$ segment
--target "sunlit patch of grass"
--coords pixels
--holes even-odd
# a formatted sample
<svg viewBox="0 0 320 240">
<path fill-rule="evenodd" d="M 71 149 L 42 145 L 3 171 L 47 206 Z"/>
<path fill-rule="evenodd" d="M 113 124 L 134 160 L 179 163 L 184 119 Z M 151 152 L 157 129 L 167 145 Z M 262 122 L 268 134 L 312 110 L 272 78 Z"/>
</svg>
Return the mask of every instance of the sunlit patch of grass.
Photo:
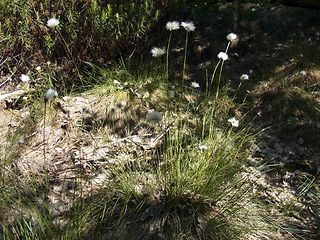
<svg viewBox="0 0 320 240">
<path fill-rule="evenodd" d="M 183 239 L 187 236 L 191 239 L 205 238 L 216 239 L 238 239 L 243 229 L 242 224 L 237 225 L 237 218 L 244 218 L 242 210 L 246 205 L 242 201 L 250 190 L 250 182 L 238 176 L 240 160 L 244 156 L 239 152 L 242 144 L 246 142 L 246 137 L 228 132 L 213 133 L 202 143 L 207 145 L 207 150 L 199 150 L 199 143 L 194 142 L 184 148 L 180 138 L 181 132 L 174 129 L 169 133 L 168 147 L 158 162 L 144 161 L 132 163 L 131 167 L 125 165 L 110 168 L 112 173 L 107 186 L 96 195 L 87 200 L 90 204 L 80 212 L 86 216 L 90 216 L 86 223 L 90 223 L 84 231 L 91 229 L 87 234 L 92 238 L 108 237 L 107 239 L 119 238 L 128 239 L 133 238 L 138 239 L 173 238 Z"/>
<path fill-rule="evenodd" d="M 26 206 L 29 202 L 33 200 L 37 194 L 43 190 L 42 180 L 41 177 L 23 172 L 18 166 L 21 155 L 25 150 L 32 139 L 32 136 L 36 130 L 36 125 L 42 117 L 40 112 L 35 111 L 35 107 L 25 108 L 19 111 L 15 110 L 11 112 L 16 114 L 11 119 L 7 116 L 6 120 L 10 120 L 10 124 L 1 121 L 1 127 L 3 131 L 1 137 L 2 137 L 0 159 L 1 157 L 0 168 L 0 220 L 3 232 L 0 231 L 1 238 L 8 239 L 15 239 L 15 237 L 9 237 L 14 231 L 19 232 L 28 239 L 32 239 L 34 232 L 29 231 L 29 221 L 23 218 L 27 207 Z M 10 111 L 8 110 L 2 110 L 7 115 Z M 20 236 L 17 232 L 15 236 Z M 22 219 L 18 220 L 19 216 Z"/>
<path fill-rule="evenodd" d="M 212 119 L 204 122 L 191 120 L 192 111 L 189 105 L 185 103 L 186 110 L 184 118 L 176 117 L 166 131 L 163 142 L 159 148 L 146 153 L 132 161 L 108 165 L 108 175 L 105 186 L 86 199 L 79 200 L 79 206 L 70 211 L 70 221 L 63 230 L 66 236 L 83 236 L 96 239 L 113 239 L 117 238 L 128 239 L 161 239 L 174 238 L 183 239 L 187 238 L 192 239 L 206 238 L 215 239 L 240 239 L 247 234 L 259 231 L 264 225 L 266 233 L 259 234 L 269 234 L 268 225 L 259 214 L 246 215 L 251 211 L 256 211 L 254 204 L 250 199 L 251 183 L 246 176 L 241 175 L 241 165 L 249 152 L 243 150 L 250 138 L 245 128 L 235 131 L 230 125 L 222 127 L 214 120 L 215 111 L 204 111 L 202 116 L 206 119 Z M 78 216 L 77 227 L 72 226 L 72 220 Z M 224 95 L 221 94 L 219 100 L 229 106 L 225 101 Z M 228 117 L 227 107 L 224 113 L 225 122 Z M 201 128 L 206 128 L 206 131 L 197 131 Z M 256 227 L 259 220 L 259 229 Z M 193 105 L 197 106 L 197 102 Z"/>
<path fill-rule="evenodd" d="M 234 239 L 252 239 L 269 236 L 273 229 L 273 220 L 268 214 L 263 202 L 257 203 L 251 193 L 253 183 L 244 166 L 250 153 L 250 139 L 249 131 L 244 125 L 244 114 L 241 108 L 247 93 L 243 94 L 239 104 L 235 103 L 237 89 L 230 89 L 235 83 L 226 83 L 222 76 L 223 63 L 228 57 L 226 53 L 230 44 L 237 36 L 229 34 L 226 52 L 220 52 L 217 66 L 206 66 L 214 73 L 212 77 L 206 73 L 206 79 L 201 79 L 202 75 L 196 76 L 202 81 L 190 83 L 195 79 L 185 77 L 185 71 L 191 72 L 191 67 L 186 65 L 187 43 L 185 47 L 182 75 L 169 68 L 167 52 L 167 66 L 162 66 L 160 58 L 154 65 L 149 58 L 143 62 L 124 62 L 118 67 L 110 65 L 104 69 L 89 62 L 84 62 L 90 70 L 84 78 L 82 84 L 73 89 L 82 93 L 92 107 L 90 121 L 79 124 L 71 123 L 68 127 L 62 145 L 69 145 L 68 150 L 75 148 L 81 153 L 90 144 L 95 145 L 92 151 L 97 150 L 102 144 L 108 150 L 113 151 L 115 155 L 103 156 L 104 165 L 99 165 L 99 169 L 83 169 L 88 175 L 84 177 L 76 170 L 71 177 L 74 185 L 80 182 L 82 177 L 90 184 L 95 174 L 103 172 L 105 180 L 101 186 L 73 192 L 70 211 L 64 213 L 64 216 L 54 217 L 50 211 L 49 201 L 41 205 L 37 203 L 39 195 L 51 190 L 40 179 L 43 175 L 20 174 L 11 164 L 20 157 L 14 150 L 20 147 L 17 143 L 18 136 L 31 134 L 17 131 L 17 136 L 10 135 L 10 160 L 0 167 L 2 185 L 0 193 L 6 197 L 2 199 L 4 213 L 9 207 L 20 209 L 16 212 L 12 212 L 12 216 L 24 215 L 11 221 L 3 218 L 4 226 L 0 232 L 5 238 L 48 239 Z M 315 70 L 310 71 L 310 78 L 302 78 L 296 71 L 298 64 L 294 61 L 277 68 L 268 78 L 269 82 L 263 83 L 256 88 L 256 106 L 268 124 L 283 123 L 283 129 L 298 134 L 304 134 L 312 129 L 308 124 L 316 122 L 319 106 L 308 90 L 317 91 L 318 84 Z M 43 108 L 43 90 L 56 85 L 58 80 L 51 73 L 59 66 L 47 64 L 47 72 L 42 72 L 33 84 L 41 90 L 34 93 L 42 102 L 33 101 L 34 113 L 30 120 L 42 119 Z M 57 104 L 52 104 L 48 110 L 50 138 L 55 134 L 57 115 L 62 109 L 56 109 Z M 147 114 L 156 111 L 160 117 L 154 124 L 147 120 Z M 148 143 L 143 142 L 140 127 L 147 131 Z M 31 126 L 46 127 L 37 121 L 29 122 Z M 83 164 L 96 161 L 86 156 L 82 160 Z M 75 164 L 75 157 L 66 160 L 70 166 Z M 171 83 L 171 75 L 183 80 Z M 122 22 L 122 15 L 117 14 L 116 21 Z M 44 205 L 44 212 L 35 210 Z M 36 141 L 40 140 L 38 136 L 30 139 Z M 121 141 L 122 145 L 112 145 Z M 89 136 L 89 141 L 82 136 Z M 307 86 L 303 87 L 302 80 Z M 283 227 L 278 223 L 277 228 Z"/>
<path fill-rule="evenodd" d="M 21 237 L 40 239 L 44 236 L 53 239 L 74 239 L 85 238 L 98 239 L 102 238 L 111 239 L 153 239 L 158 238 L 197 239 L 201 238 L 218 239 L 239 239 L 249 233 L 257 232 L 252 221 L 260 221 L 261 225 L 265 224 L 260 217 L 247 217 L 248 211 L 256 211 L 250 199 L 251 182 L 241 174 L 242 166 L 249 152 L 244 151 L 251 137 L 247 133 L 247 129 L 240 124 L 240 129 L 231 126 L 227 119 L 232 117 L 241 118 L 241 114 L 236 112 L 236 107 L 232 97 L 228 97 L 228 87 L 220 88 L 219 95 L 210 96 L 190 87 L 181 88 L 173 93 L 182 100 L 178 108 L 176 103 L 166 104 L 168 99 L 165 83 L 160 76 L 148 74 L 134 74 L 122 68 L 110 72 L 102 70 L 97 74 L 90 76 L 101 85 L 92 88 L 82 94 L 94 106 L 92 128 L 78 128 L 79 135 L 87 133 L 93 137 L 97 136 L 104 141 L 108 141 L 117 135 L 123 139 L 135 134 L 133 130 L 143 122 L 146 128 L 152 129 L 152 135 L 158 135 L 159 144 L 146 149 L 138 143 L 135 149 L 125 149 L 129 160 L 120 159 L 117 163 L 111 161 L 106 165 L 107 179 L 101 189 L 86 193 L 88 197 L 74 195 L 76 202 L 72 202 L 72 208 L 63 218 L 63 224 L 52 225 L 55 218 L 45 218 L 40 214 L 34 213 L 35 218 L 44 222 L 42 228 L 35 230 L 29 223 L 28 219 L 21 220 L 15 228 Z M 146 115 L 149 110 L 156 110 L 163 113 L 165 119 L 156 126 L 145 124 Z M 40 184 L 30 181 L 22 186 L 34 189 L 33 194 L 25 194 L 22 198 L 23 202 L 33 201 Z M 49 109 L 50 120 L 55 120 L 55 110 L 53 104 Z M 13 206 L 11 202 L 5 202 L 7 206 Z M 61 228 L 57 234 L 53 228 Z M 77 128 L 68 130 L 77 132 Z M 9 235 L 15 233 L 9 229 Z M 118 154 L 124 149 L 119 149 Z"/>
</svg>

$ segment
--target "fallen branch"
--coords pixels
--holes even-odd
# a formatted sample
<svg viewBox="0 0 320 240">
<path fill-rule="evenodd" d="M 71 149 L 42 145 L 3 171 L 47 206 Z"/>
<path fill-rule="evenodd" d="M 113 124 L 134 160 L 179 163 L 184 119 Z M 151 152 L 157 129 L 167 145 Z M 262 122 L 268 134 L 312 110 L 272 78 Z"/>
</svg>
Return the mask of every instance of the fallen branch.
<svg viewBox="0 0 320 240">
<path fill-rule="evenodd" d="M 34 90 L 19 90 L 17 91 L 16 91 L 9 93 L 1 95 L 0 96 L 0 100 L 4 100 L 10 98 L 10 99 L 14 98 L 18 98 L 22 95 L 26 94 L 33 91 Z"/>
</svg>

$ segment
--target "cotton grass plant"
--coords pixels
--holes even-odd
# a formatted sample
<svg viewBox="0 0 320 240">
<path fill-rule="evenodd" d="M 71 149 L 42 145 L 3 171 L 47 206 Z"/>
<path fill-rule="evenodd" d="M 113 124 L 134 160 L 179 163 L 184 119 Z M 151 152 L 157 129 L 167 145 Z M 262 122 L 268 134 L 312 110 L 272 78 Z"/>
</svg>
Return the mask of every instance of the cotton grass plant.
<svg viewBox="0 0 320 240">
<path fill-rule="evenodd" d="M 166 73 L 167 95 L 169 95 L 169 57 L 170 47 L 172 35 L 172 31 L 174 31 L 180 29 L 180 23 L 176 21 L 171 21 L 173 22 L 167 22 L 166 24 L 166 28 L 169 32 L 170 30 L 168 41 L 166 55 Z"/>
<path fill-rule="evenodd" d="M 169 55 L 171 39 L 172 35 L 172 31 L 174 31 L 180 29 L 180 23 L 176 21 L 171 21 L 173 22 L 167 22 L 166 27 L 167 30 L 170 31 L 169 38 L 168 37 L 167 52 L 167 58 L 166 67 L 167 79 L 169 76 Z"/>
<path fill-rule="evenodd" d="M 80 211 L 81 219 L 86 219 L 79 228 L 85 236 L 96 240 L 105 237 L 112 239 L 122 238 L 127 239 L 141 239 L 170 238 L 184 239 L 186 236 L 190 239 L 240 239 L 247 233 L 247 229 L 243 228 L 241 219 L 246 219 L 250 225 L 250 219 L 246 218 L 246 203 L 250 186 L 250 181 L 241 175 L 239 170 L 241 163 L 248 153 L 241 150 L 251 138 L 245 128 L 239 132 L 233 132 L 232 128 L 218 129 L 212 121 L 208 126 L 199 126 L 200 128 L 205 127 L 210 131 L 200 140 L 197 136 L 197 131 L 191 130 L 184 123 L 184 129 L 179 128 L 179 119 L 166 135 L 167 140 L 161 152 L 154 151 L 153 154 L 159 155 L 157 161 L 147 158 L 137 159 L 129 164 L 123 163 L 109 166 L 110 174 L 107 179 L 108 184 L 96 194 L 87 200 L 89 204 L 82 207 Z M 104 199 L 104 201 L 97 201 L 97 199 Z"/>
<path fill-rule="evenodd" d="M 43 123 L 43 152 L 44 164 L 45 168 L 47 168 L 46 159 L 46 130 L 45 132 L 46 124 L 47 106 L 48 102 L 49 102 L 57 97 L 58 95 L 57 91 L 53 90 L 54 89 L 49 89 L 44 95 L 44 106 Z"/>
<path fill-rule="evenodd" d="M 41 115 L 39 111 L 30 107 L 30 116 L 20 123 L 18 128 L 13 131 L 9 129 L 6 135 L 6 143 L 0 153 L 1 158 L 0 169 L 0 227 L 0 239 L 57 239 L 48 233 L 53 232 L 52 226 L 46 215 L 45 205 L 37 205 L 36 202 L 39 193 L 43 191 L 43 185 L 44 179 L 37 174 L 33 175 L 25 171 L 18 170 L 17 164 L 19 164 L 20 157 L 31 138 L 33 132 L 37 131 L 36 126 Z M 1 126 L 4 131 L 8 130 L 3 126 Z M 13 121 L 17 121 L 17 119 L 10 119 Z"/>
<path fill-rule="evenodd" d="M 194 96 L 194 102 L 184 102 L 179 110 L 163 117 L 161 113 L 154 111 L 147 114 L 144 120 L 151 125 L 163 125 L 165 121 L 170 123 L 163 128 L 159 127 L 162 144 L 149 152 L 144 152 L 143 157 L 135 157 L 131 162 L 121 162 L 109 165 L 108 170 L 109 174 L 106 179 L 107 184 L 99 191 L 86 200 L 89 204 L 80 206 L 80 210 L 76 209 L 70 213 L 80 212 L 81 221 L 78 234 L 88 238 L 97 239 L 103 238 L 112 239 L 164 239 L 169 238 L 186 239 L 246 239 L 248 232 L 256 232 L 248 227 L 258 223 L 263 224 L 261 219 L 249 217 L 251 198 L 251 182 L 246 176 L 241 174 L 243 165 L 249 153 L 243 150 L 250 145 L 251 136 L 236 116 L 230 116 L 231 107 L 234 103 L 227 93 L 227 88 L 221 89 L 219 95 L 202 97 L 200 90 L 195 94 L 200 85 L 194 81 L 189 88 L 182 85 L 182 90 L 185 96 L 189 94 Z M 228 60 L 227 49 L 219 55 L 220 78 L 223 66 L 222 62 Z M 155 57 L 161 57 L 166 53 L 161 50 L 161 54 L 156 54 L 158 50 L 154 48 Z M 162 91 L 162 98 L 167 99 L 167 86 Z M 203 101 L 198 101 L 196 96 L 201 96 Z M 233 34 L 229 41 L 235 40 Z M 150 100 L 154 93 L 150 92 Z M 134 89 L 134 83 L 129 87 Z M 166 51 L 168 57 L 169 46 Z"/>
<path fill-rule="evenodd" d="M 184 58 L 182 74 L 182 86 L 184 86 L 184 79 L 186 64 L 187 52 L 188 42 L 188 38 L 189 32 L 191 32 L 195 30 L 195 26 L 193 22 L 181 22 L 181 26 L 186 30 L 186 35 L 184 53 Z"/>
<path fill-rule="evenodd" d="M 209 90 L 202 94 L 199 82 L 193 81 L 186 87 L 184 81 L 188 43 L 188 34 L 196 29 L 192 22 L 179 23 L 175 21 L 166 23 L 166 29 L 170 32 L 167 48 L 151 48 L 152 57 L 160 58 L 166 53 L 166 84 L 159 72 L 140 67 L 133 75 L 125 64 L 120 68 L 112 70 L 99 68 L 88 62 L 94 71 L 86 76 L 93 85 L 98 85 L 85 92 L 86 96 L 95 96 L 94 102 L 97 113 L 103 116 L 101 122 L 93 127 L 98 133 L 85 129 L 77 129 L 89 134 L 92 138 L 104 141 L 109 148 L 111 140 L 121 143 L 114 148 L 110 147 L 110 151 L 105 157 L 107 165 L 96 170 L 105 172 L 100 188 L 87 192 L 86 196 L 75 197 L 71 210 L 63 216 L 64 224 L 53 225 L 54 219 L 37 212 L 40 228 L 36 229 L 27 219 L 22 219 L 11 233 L 5 226 L 1 236 L 8 236 L 15 232 L 16 238 L 37 239 L 226 239 L 249 239 L 250 234 L 258 230 L 253 228 L 264 222 L 251 216 L 251 182 L 247 176 L 242 174 L 244 162 L 250 153 L 247 149 L 252 138 L 240 117 L 233 113 L 234 99 L 229 96 L 227 88 L 220 88 L 224 61 L 228 60 L 228 50 L 231 42 L 236 40 L 236 34 L 232 33 L 227 36 L 228 43 L 225 51 L 218 54 L 218 62 L 213 71 L 210 83 L 217 85 L 216 92 L 213 98 Z M 169 69 L 169 55 L 172 31 L 178 30 L 181 26 L 186 32 L 181 86 L 182 94 L 179 110 L 175 105 L 174 111 L 164 106 L 163 102 L 168 101 Z M 146 136 L 152 136 L 153 145 L 143 145 L 130 140 L 136 127 L 145 126 L 149 132 Z M 46 137 L 45 133 L 47 104 L 57 96 L 57 92 L 51 88 L 45 95 L 45 103 L 43 139 L 44 149 L 44 162 L 46 162 Z M 120 128 L 126 134 L 120 138 L 116 135 L 116 123 L 123 119 L 132 121 L 124 121 Z M 47 26 L 58 31 L 60 22 L 56 18 L 48 20 Z M 129 158 L 128 162 L 122 156 L 120 161 L 107 161 L 110 153 L 113 157 L 122 154 Z M 213 81 L 219 65 L 220 69 L 217 84 Z M 72 57 L 69 47 L 59 32 L 70 55 Z M 145 111 L 151 106 L 157 110 Z M 128 141 L 136 147 L 127 146 Z M 144 98 L 146 91 L 149 96 Z M 140 137 L 137 133 L 136 139 Z"/>
<path fill-rule="evenodd" d="M 62 40 L 67 51 L 66 51 L 72 61 L 74 65 L 80 81 L 83 86 L 83 82 L 82 77 L 79 70 L 74 58 L 71 50 L 68 43 L 66 41 L 61 32 L 59 28 L 60 21 L 57 19 L 53 17 L 53 18 L 48 19 L 46 23 L 47 27 L 48 27 L 58 32 L 58 33 Z"/>
<path fill-rule="evenodd" d="M 99 137 L 108 143 L 111 133 L 107 133 L 108 127 L 114 131 L 116 121 L 116 111 L 120 112 L 119 116 L 124 119 L 134 114 L 133 107 L 140 113 L 141 122 L 147 122 L 149 128 L 159 135 L 156 147 L 146 150 L 137 148 L 136 153 L 129 153 L 130 161 L 109 162 L 102 187 L 89 193 L 83 198 L 77 198 L 69 212 L 64 217 L 65 223 L 55 232 L 52 225 L 54 219 L 38 216 L 42 227 L 35 229 L 26 221 L 21 221 L 16 230 L 18 236 L 34 239 L 170 239 L 240 239 L 246 235 L 246 229 L 242 225 L 240 219 L 246 219 L 246 204 L 251 183 L 240 174 L 241 164 L 249 153 L 242 151 L 250 139 L 246 129 L 236 119 L 232 122 L 228 122 L 230 106 L 234 103 L 223 90 L 215 100 L 209 96 L 203 97 L 199 82 L 192 82 L 190 87 L 180 82 L 184 97 L 190 95 L 194 101 L 184 99 L 178 111 L 167 114 L 160 113 L 166 107 L 156 106 L 157 110 L 141 116 L 147 105 L 143 105 L 136 93 L 148 78 L 152 79 L 149 87 L 150 97 L 145 101 L 153 104 L 154 94 L 159 93 L 156 103 L 161 105 L 161 101 L 168 100 L 167 87 L 161 76 L 154 76 L 149 73 L 133 75 L 125 68 L 112 71 L 104 70 L 91 65 L 98 73 L 87 76 L 101 85 L 86 92 L 98 96 L 96 108 L 104 112 L 104 123 L 98 129 Z M 183 24 L 186 31 L 185 57 L 183 71 L 185 71 L 188 33 L 194 30 L 191 23 Z M 45 115 L 47 104 L 57 96 L 57 92 L 51 88 L 45 95 Z M 161 57 L 171 49 L 154 48 L 151 53 L 156 57 Z M 124 122 L 122 127 L 127 136 L 133 128 Z M 46 140 L 45 131 L 46 117 L 44 114 L 44 162 L 46 162 L 45 154 Z M 106 123 L 110 115 L 111 126 Z M 206 102 L 197 101 L 201 97 Z M 121 102 L 126 101 L 125 107 Z M 112 105 L 117 108 L 111 110 Z"/>
<path fill-rule="evenodd" d="M 221 78 L 223 67 L 225 61 L 229 60 L 229 57 L 227 53 L 230 46 L 231 42 L 237 39 L 237 35 L 233 33 L 229 33 L 226 37 L 228 41 L 227 46 L 224 52 L 219 52 L 219 55 L 218 53 L 217 57 L 219 60 L 215 67 L 211 77 L 211 82 L 210 82 L 212 85 L 216 74 L 216 72 L 220 64 L 220 69 L 218 79 L 218 81 L 216 85 L 216 99 L 218 98 L 219 94 L 220 86 L 221 82 Z"/>
</svg>

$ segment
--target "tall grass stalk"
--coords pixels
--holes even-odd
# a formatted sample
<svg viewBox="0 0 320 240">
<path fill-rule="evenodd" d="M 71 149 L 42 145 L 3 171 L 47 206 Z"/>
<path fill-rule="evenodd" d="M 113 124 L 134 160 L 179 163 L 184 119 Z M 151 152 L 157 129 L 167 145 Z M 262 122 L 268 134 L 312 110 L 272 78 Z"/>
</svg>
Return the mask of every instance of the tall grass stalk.
<svg viewBox="0 0 320 240">
<path fill-rule="evenodd" d="M 166 111 L 168 111 L 169 107 L 169 95 L 170 97 L 169 92 L 169 53 L 171 40 L 172 34 L 171 30 L 170 32 L 167 46 L 166 59 L 166 87 L 165 85 L 166 89 L 166 97 L 167 95 L 166 104 Z"/>
<path fill-rule="evenodd" d="M 221 80 L 222 73 L 224 62 L 224 61 L 223 59 L 221 63 L 220 70 L 218 80 L 217 88 L 216 93 L 216 100 L 217 100 L 219 96 L 219 92 Z"/>
<path fill-rule="evenodd" d="M 219 65 L 220 65 L 220 64 L 222 60 L 220 58 L 219 60 L 215 67 L 211 77 L 211 84 L 212 84 L 217 70 Z"/>
<path fill-rule="evenodd" d="M 172 34 L 171 30 L 169 35 L 167 47 L 166 60 L 166 73 L 167 87 L 169 83 L 169 53 L 171 40 Z M 168 87 L 167 89 L 167 96 L 168 94 Z"/>
<path fill-rule="evenodd" d="M 79 78 L 82 85 L 84 85 L 84 83 L 81 75 L 75 60 L 70 49 L 68 44 L 65 40 L 59 29 L 57 29 L 57 31 L 61 38 L 67 50 L 67 52 L 73 63 L 75 67 Z"/>
<path fill-rule="evenodd" d="M 231 43 L 231 41 L 228 41 L 227 47 L 226 48 L 225 53 L 227 53 Z"/>
<path fill-rule="evenodd" d="M 186 36 L 185 45 L 184 60 L 183 64 L 182 79 L 182 85 L 184 88 L 184 79 L 186 64 L 187 53 L 188 39 L 188 33 L 190 32 L 186 31 Z"/>
<path fill-rule="evenodd" d="M 47 101 L 45 97 L 44 98 L 44 105 L 43 122 L 43 162 L 45 170 L 46 168 L 46 164 L 47 166 L 46 161 L 46 121 L 47 105 Z"/>
<path fill-rule="evenodd" d="M 221 62 L 220 70 L 219 73 L 217 86 L 216 93 L 216 98 L 215 96 L 216 100 L 217 100 L 219 96 L 219 92 L 221 81 L 221 79 L 223 67 L 225 60 L 221 58 L 219 58 L 219 60 L 214 69 L 213 73 L 211 77 L 211 85 L 213 81 L 217 70 L 219 65 L 220 65 Z M 229 42 L 228 40 L 227 46 L 224 53 L 227 54 L 229 48 L 231 43 L 231 39 Z"/>
</svg>

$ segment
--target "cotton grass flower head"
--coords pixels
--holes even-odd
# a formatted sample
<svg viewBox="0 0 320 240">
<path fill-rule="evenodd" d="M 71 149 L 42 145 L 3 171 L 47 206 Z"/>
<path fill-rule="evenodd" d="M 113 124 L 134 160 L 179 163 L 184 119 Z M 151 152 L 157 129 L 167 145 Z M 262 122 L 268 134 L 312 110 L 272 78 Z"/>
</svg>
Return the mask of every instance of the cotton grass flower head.
<svg viewBox="0 0 320 240">
<path fill-rule="evenodd" d="M 123 100 L 122 102 L 121 100 L 120 106 L 123 110 L 127 105 L 127 102 Z"/>
<path fill-rule="evenodd" d="M 110 105 L 109 108 L 110 110 L 114 111 L 118 109 L 119 108 L 115 105 Z"/>
<path fill-rule="evenodd" d="M 199 83 L 195 82 L 192 82 L 191 85 L 191 87 L 196 88 L 200 88 L 200 87 Z"/>
<path fill-rule="evenodd" d="M 228 55 L 224 52 L 220 52 L 217 57 L 220 59 L 224 60 L 224 61 L 228 60 Z"/>
<path fill-rule="evenodd" d="M 29 81 L 30 79 L 30 77 L 29 76 L 25 74 L 21 74 L 20 79 L 23 83 L 24 81 L 24 83 Z"/>
<path fill-rule="evenodd" d="M 153 57 L 160 57 L 166 53 L 165 48 L 163 48 L 153 47 L 151 51 Z"/>
<path fill-rule="evenodd" d="M 181 26 L 188 32 L 194 31 L 195 29 L 194 23 L 192 22 L 181 22 Z"/>
<path fill-rule="evenodd" d="M 147 114 L 146 117 L 146 121 L 151 124 L 159 124 L 162 120 L 163 117 L 162 114 L 156 111 L 154 111 L 152 112 Z"/>
<path fill-rule="evenodd" d="M 300 71 L 300 75 L 302 76 L 306 76 L 307 74 L 307 72 L 303 70 L 304 71 Z"/>
<path fill-rule="evenodd" d="M 45 102 L 46 102 L 53 99 L 57 97 L 58 95 L 57 91 L 53 90 L 54 89 L 50 89 L 45 93 L 44 98 L 45 96 Z"/>
<path fill-rule="evenodd" d="M 230 122 L 232 126 L 237 127 L 239 126 L 239 120 L 238 120 L 234 117 L 229 119 L 228 118 L 228 122 Z"/>
<path fill-rule="evenodd" d="M 245 74 L 243 74 L 240 76 L 240 80 L 249 80 L 249 75 Z"/>
<path fill-rule="evenodd" d="M 50 18 L 47 22 L 47 26 L 51 28 L 54 28 L 58 26 L 59 24 L 59 20 L 55 18 Z"/>
<path fill-rule="evenodd" d="M 167 22 L 166 27 L 166 29 L 170 31 L 177 30 L 180 28 L 180 23 L 176 21 L 171 21 L 173 22 Z"/>
<path fill-rule="evenodd" d="M 114 79 L 113 83 L 117 85 L 121 85 L 121 84 L 118 80 Z"/>
<path fill-rule="evenodd" d="M 237 35 L 234 33 L 229 33 L 227 36 L 227 40 L 232 41 L 236 39 L 237 39 Z"/>
<path fill-rule="evenodd" d="M 203 151 L 208 149 L 209 148 L 205 145 L 199 145 L 199 150 L 202 150 Z"/>
</svg>

